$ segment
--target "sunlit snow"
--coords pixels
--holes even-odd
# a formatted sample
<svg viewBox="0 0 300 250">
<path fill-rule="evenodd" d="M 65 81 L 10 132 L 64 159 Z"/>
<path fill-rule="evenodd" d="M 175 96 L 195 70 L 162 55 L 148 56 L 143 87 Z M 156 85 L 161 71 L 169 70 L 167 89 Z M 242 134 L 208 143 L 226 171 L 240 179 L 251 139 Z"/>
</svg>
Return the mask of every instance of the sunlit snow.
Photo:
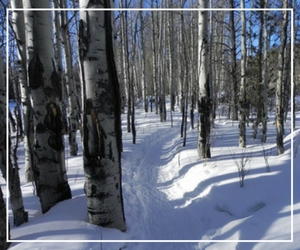
<svg viewBox="0 0 300 250">
<path fill-rule="evenodd" d="M 19 151 L 20 170 L 25 209 L 29 212 L 29 222 L 17 227 L 13 226 L 12 214 L 10 211 L 11 239 L 19 242 L 12 242 L 10 249 L 71 249 L 75 250 L 96 249 L 116 250 L 121 249 L 139 250 L 168 249 L 212 249 L 272 250 L 277 249 L 287 250 L 300 249 L 300 168 L 299 143 L 300 131 L 296 130 L 294 134 L 294 147 L 291 151 L 291 136 L 287 128 L 285 139 L 285 154 L 278 156 L 276 149 L 276 133 L 272 115 L 268 124 L 268 142 L 263 146 L 270 154 L 268 161 L 272 172 L 267 172 L 261 144 L 259 139 L 253 141 L 251 125 L 247 128 L 247 152 L 251 157 L 243 189 L 240 187 L 236 163 L 245 152 L 238 148 L 238 123 L 217 114 L 213 131 L 212 158 L 208 160 L 199 160 L 197 154 L 197 129 L 188 129 L 186 147 L 182 147 L 182 140 L 180 136 L 181 115 L 178 109 L 173 113 L 174 126 L 171 127 L 170 118 L 164 123 L 159 122 L 159 116 L 151 112 L 145 113 L 140 105 L 136 110 L 137 144 L 131 144 L 131 134 L 126 132 L 126 115 L 122 116 L 123 127 L 122 182 L 127 231 L 123 233 L 113 229 L 108 229 L 89 224 L 87 218 L 86 200 L 83 190 L 84 180 L 82 162 L 82 151 L 75 157 L 71 157 L 66 149 L 68 178 L 73 198 L 58 204 L 45 214 L 41 214 L 41 209 L 32 184 L 25 184 L 23 175 L 24 171 L 24 158 L 21 147 Z M 294 151 L 294 156 L 293 221 L 291 214 L 291 155 Z M 197 241 L 200 242 L 166 243 L 125 242 L 142 240 Z M 106 240 L 119 240 L 120 242 L 105 243 L 101 242 L 75 242 L 83 240 L 89 241 Z M 29 240 L 48 241 L 52 242 L 21 242 Z M 58 240 L 68 240 L 72 242 L 55 242 Z M 1 178 L 1 186 L 4 187 L 4 180 Z M 297 119 L 296 128 L 300 125 Z M 296 116 L 300 121 L 300 113 Z M 80 133 L 77 139 L 80 143 Z M 293 237 L 294 242 L 290 242 Z"/>
</svg>

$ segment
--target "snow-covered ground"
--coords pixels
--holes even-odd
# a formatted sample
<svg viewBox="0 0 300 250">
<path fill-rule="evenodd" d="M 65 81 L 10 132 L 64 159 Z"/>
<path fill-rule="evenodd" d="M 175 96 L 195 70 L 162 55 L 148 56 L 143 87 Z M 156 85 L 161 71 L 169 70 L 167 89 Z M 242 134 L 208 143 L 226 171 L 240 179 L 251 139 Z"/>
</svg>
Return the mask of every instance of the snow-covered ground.
<svg viewBox="0 0 300 250">
<path fill-rule="evenodd" d="M 181 116 L 178 110 L 174 113 L 174 126 L 171 127 L 170 119 L 164 123 L 159 122 L 159 116 L 152 113 L 146 113 L 141 109 L 136 109 L 137 144 L 131 144 L 131 134 L 126 132 L 125 115 L 123 119 L 123 134 L 124 150 L 122 154 L 123 192 L 127 229 L 125 233 L 92 225 L 87 222 L 86 200 L 83 190 L 83 171 L 81 150 L 77 157 L 71 157 L 66 150 L 69 183 L 72 190 L 73 198 L 58 204 L 43 216 L 32 184 L 25 184 L 22 176 L 22 186 L 25 208 L 29 213 L 29 222 L 17 227 L 11 225 L 11 239 L 17 241 L 12 243 L 10 249 L 71 249 L 75 250 L 96 249 L 114 250 L 123 249 L 137 250 L 170 249 L 220 249 L 265 250 L 272 249 L 287 250 L 300 249 L 300 154 L 299 156 L 300 131 L 294 131 L 294 158 L 291 157 L 291 134 L 286 133 L 284 154 L 277 157 L 274 118 L 268 124 L 268 141 L 263 147 L 258 139 L 253 141 L 251 127 L 247 128 L 247 147 L 245 151 L 238 147 L 238 124 L 218 115 L 212 133 L 212 158 L 205 161 L 198 159 L 196 147 L 197 143 L 197 129 L 189 129 L 187 135 L 187 146 L 183 148 L 180 133 Z M 245 178 L 244 188 L 240 187 L 236 163 L 240 162 L 241 154 L 247 155 L 250 161 L 247 167 L 248 172 Z M 294 162 L 294 170 L 293 207 L 291 205 L 291 158 Z M 268 162 L 272 171 L 267 172 L 262 148 L 269 155 Z M 182 242 L 140 242 L 149 240 L 186 241 Z M 22 174 L 24 159 L 20 151 L 20 173 Z M 119 240 L 111 243 L 96 242 L 100 240 Z M 34 240 L 52 242 L 25 242 Z M 95 241 L 93 242 L 75 242 L 77 241 Z M 69 242 L 53 242 L 65 240 Z M 9 218 L 12 222 L 12 213 Z M 292 221 L 292 208 L 294 216 Z"/>
</svg>

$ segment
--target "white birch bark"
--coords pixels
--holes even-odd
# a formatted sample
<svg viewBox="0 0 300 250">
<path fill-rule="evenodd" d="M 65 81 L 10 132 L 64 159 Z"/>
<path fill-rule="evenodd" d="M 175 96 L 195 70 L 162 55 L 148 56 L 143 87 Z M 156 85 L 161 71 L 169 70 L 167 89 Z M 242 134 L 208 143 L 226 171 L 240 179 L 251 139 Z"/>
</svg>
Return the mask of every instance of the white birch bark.
<svg viewBox="0 0 300 250">
<path fill-rule="evenodd" d="M 67 181 L 64 154 L 64 144 L 62 130 L 61 112 L 56 100 L 59 93 L 58 76 L 54 67 L 52 49 L 51 13 L 46 11 L 42 12 L 36 11 L 25 11 L 25 18 L 27 60 L 28 64 L 27 66 L 29 86 L 31 91 L 32 103 L 34 114 L 34 134 L 35 138 L 34 149 L 34 174 L 37 191 L 41 204 L 43 213 L 47 212 L 50 208 L 60 201 L 71 198 L 71 192 Z M 45 0 L 31 1 L 32 5 L 31 7 L 29 1 L 24 1 L 24 7 L 43 8 L 49 7 L 49 1 Z"/>
<path fill-rule="evenodd" d="M 211 102 L 210 90 L 209 81 L 209 60 L 208 27 L 208 11 L 199 11 L 199 30 L 198 37 L 199 41 L 198 54 L 198 63 L 199 85 L 198 108 L 199 115 L 198 130 L 198 155 L 200 159 L 209 158 L 211 157 L 210 148 L 210 134 L 211 126 L 210 122 Z M 200 8 L 208 8 L 208 0 L 200 0 L 199 2 Z"/>
<path fill-rule="evenodd" d="M 120 100 L 117 74 L 114 61 L 111 19 L 111 12 L 93 11 L 80 11 L 80 50 L 81 72 L 83 87 L 84 104 L 83 125 L 84 136 L 83 140 L 84 156 L 85 183 L 84 187 L 87 198 L 88 215 L 90 223 L 108 227 L 116 228 L 122 231 L 126 230 L 125 220 L 123 208 L 123 204 L 121 180 L 121 159 L 120 155 L 121 149 L 117 139 L 120 134 Z M 80 7 L 83 8 L 110 8 L 110 0 L 105 0 L 104 3 L 85 0 L 80 0 Z"/>
</svg>

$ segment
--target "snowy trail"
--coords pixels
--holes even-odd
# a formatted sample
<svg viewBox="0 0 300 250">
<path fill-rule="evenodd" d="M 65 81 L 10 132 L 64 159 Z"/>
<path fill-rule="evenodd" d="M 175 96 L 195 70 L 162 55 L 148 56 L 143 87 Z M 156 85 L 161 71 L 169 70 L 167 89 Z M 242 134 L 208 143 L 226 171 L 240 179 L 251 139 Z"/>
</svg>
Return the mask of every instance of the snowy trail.
<svg viewBox="0 0 300 250">
<path fill-rule="evenodd" d="M 169 123 L 153 123 L 148 128 L 149 134 L 139 135 L 141 141 L 135 145 L 126 144 L 129 148 L 124 148 L 123 159 L 123 189 L 125 212 L 129 233 L 134 240 L 201 240 L 202 236 L 208 231 L 209 234 L 213 226 L 210 217 L 205 213 L 195 213 L 195 210 L 207 210 L 209 206 L 213 210 L 213 205 L 209 202 L 202 205 L 197 202 L 193 203 L 193 198 L 200 193 L 199 188 L 194 190 L 194 186 L 198 185 L 202 178 L 196 177 L 204 171 L 206 176 L 213 170 L 198 168 L 194 167 L 201 163 L 196 155 L 196 141 L 194 137 L 187 137 L 188 146 L 183 148 L 179 130 L 181 119 L 179 113 L 174 119 L 174 126 L 172 129 Z M 180 189 L 173 196 L 183 193 L 181 199 L 173 199 L 164 190 L 175 190 Z M 181 180 L 185 181 L 187 177 L 192 183 L 186 185 L 193 187 L 190 193 L 188 188 L 180 183 Z M 210 186 L 204 189 L 204 193 L 209 192 Z M 190 133 L 196 133 L 196 131 L 190 131 Z M 130 135 L 122 135 L 125 137 Z"/>
<path fill-rule="evenodd" d="M 168 232 L 169 225 L 170 221 L 174 220 L 172 211 L 174 210 L 167 198 L 163 193 L 158 190 L 158 171 L 164 161 L 162 161 L 163 156 L 162 153 L 166 148 L 166 142 L 170 143 L 175 138 L 179 139 L 179 132 L 177 128 L 171 128 L 169 124 L 163 123 L 159 126 L 155 126 L 155 131 L 144 137 L 141 143 L 134 145 L 134 152 L 126 153 L 125 151 L 125 159 L 129 159 L 123 161 L 123 167 L 126 171 L 123 175 L 126 185 L 124 188 L 125 213 L 129 214 L 129 219 L 139 220 L 139 222 L 132 222 L 128 221 L 128 225 L 135 225 L 139 227 L 135 229 L 141 233 L 141 229 L 144 234 L 139 234 L 140 239 L 148 240 L 159 239 L 169 239 L 173 237 L 172 232 Z M 131 201 L 134 199 L 138 199 L 134 202 L 136 205 L 133 212 L 130 204 L 126 210 L 126 203 Z M 152 231 L 153 228 L 158 228 L 159 230 Z M 137 162 L 132 166 L 131 162 Z M 133 229 L 129 228 L 129 230 L 136 231 Z M 130 206 L 131 211 L 128 210 Z M 131 160 L 135 157 L 134 161 Z"/>
</svg>

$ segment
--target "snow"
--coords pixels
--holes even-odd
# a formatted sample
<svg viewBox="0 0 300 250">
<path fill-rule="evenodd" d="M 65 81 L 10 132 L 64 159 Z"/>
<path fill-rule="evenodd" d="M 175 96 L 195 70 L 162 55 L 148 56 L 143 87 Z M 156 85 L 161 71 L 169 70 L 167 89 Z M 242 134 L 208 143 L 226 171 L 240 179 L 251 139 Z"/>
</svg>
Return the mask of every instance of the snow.
<svg viewBox="0 0 300 250">
<path fill-rule="evenodd" d="M 218 115 L 212 133 L 212 158 L 208 160 L 199 160 L 197 154 L 197 129 L 188 129 L 186 147 L 182 147 L 182 140 L 180 136 L 181 113 L 177 110 L 173 113 L 174 126 L 168 121 L 164 123 L 159 122 L 159 116 L 151 112 L 146 113 L 140 108 L 136 108 L 137 145 L 131 144 L 131 134 L 126 132 L 126 116 L 123 117 L 123 141 L 122 166 L 123 194 L 127 229 L 126 233 L 89 224 L 87 219 L 86 200 L 83 190 L 82 150 L 76 157 L 71 157 L 66 149 L 68 178 L 73 198 L 59 203 L 45 214 L 41 214 L 41 209 L 32 184 L 25 184 L 23 174 L 24 158 L 21 147 L 19 151 L 20 170 L 25 209 L 29 212 L 29 222 L 17 227 L 12 225 L 12 212 L 9 213 L 11 224 L 11 239 L 18 242 L 11 243 L 10 249 L 71 249 L 75 250 L 90 249 L 146 249 L 242 249 L 269 250 L 278 249 L 287 250 L 300 249 L 300 196 L 299 169 L 300 157 L 298 151 L 299 147 L 300 129 L 294 132 L 294 147 L 291 151 L 291 141 L 292 135 L 287 133 L 285 139 L 285 154 L 278 156 L 276 149 L 276 134 L 273 117 L 268 124 L 268 142 L 263 146 L 259 139 L 253 141 L 251 127 L 247 128 L 247 145 L 246 152 L 238 147 L 238 124 Z M 245 186 L 240 188 L 236 163 L 245 152 L 250 158 L 250 163 L 246 167 L 248 173 L 245 178 Z M 262 151 L 263 147 L 270 155 L 268 159 L 271 171 L 267 173 L 264 157 Z M 291 160 L 294 161 L 294 185 L 291 191 Z M 102 240 L 118 242 L 98 242 Z M 291 207 L 292 193 L 294 203 Z M 294 158 L 290 157 L 293 149 Z M 154 240 L 158 242 L 141 242 Z M 1 185 L 4 186 L 4 182 L 1 178 Z M 294 214 L 292 223 L 292 208 Z"/>
</svg>

